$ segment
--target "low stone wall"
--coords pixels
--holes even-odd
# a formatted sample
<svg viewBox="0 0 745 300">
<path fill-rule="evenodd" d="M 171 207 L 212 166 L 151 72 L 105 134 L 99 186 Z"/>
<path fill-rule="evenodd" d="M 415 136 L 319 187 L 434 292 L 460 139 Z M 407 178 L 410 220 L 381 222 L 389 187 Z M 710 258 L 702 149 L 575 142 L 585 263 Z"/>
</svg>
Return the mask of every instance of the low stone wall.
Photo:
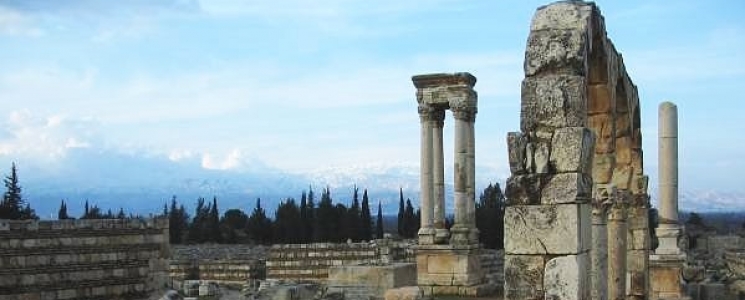
<svg viewBox="0 0 745 300">
<path fill-rule="evenodd" d="M 169 253 L 168 219 L 139 219 L 125 220 L 113 219 L 107 220 L 16 221 L 0 220 L 0 299 L 14 300 L 19 299 L 144 299 L 164 287 L 168 280 L 167 264 Z"/>
<path fill-rule="evenodd" d="M 268 247 L 264 246 L 212 244 L 208 245 L 180 245 L 172 247 L 172 256 L 169 269 L 173 286 L 179 286 L 184 279 L 198 279 L 217 283 L 221 285 L 241 285 L 265 278 L 265 266 L 266 254 Z"/>
<path fill-rule="evenodd" d="M 270 248 L 266 263 L 266 269 L 267 279 L 282 280 L 305 281 L 323 283 L 327 281 L 330 267 L 356 265 L 388 264 L 394 262 L 410 262 L 414 261 L 413 251 L 409 250 L 409 242 L 403 241 L 396 241 L 383 239 L 368 243 L 342 243 L 338 244 L 328 243 L 274 245 Z"/>
<path fill-rule="evenodd" d="M 490 284 L 497 286 L 500 291 L 503 287 L 504 281 L 504 250 L 482 249 L 481 252 L 481 267 L 487 281 Z"/>
</svg>

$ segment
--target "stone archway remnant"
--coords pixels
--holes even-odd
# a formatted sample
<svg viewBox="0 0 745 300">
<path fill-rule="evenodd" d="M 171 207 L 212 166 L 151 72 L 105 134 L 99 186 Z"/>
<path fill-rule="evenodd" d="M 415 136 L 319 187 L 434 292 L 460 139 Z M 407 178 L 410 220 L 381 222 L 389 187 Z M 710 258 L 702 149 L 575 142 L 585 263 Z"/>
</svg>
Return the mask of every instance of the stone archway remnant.
<svg viewBox="0 0 745 300">
<path fill-rule="evenodd" d="M 562 1 L 538 8 L 532 20 L 526 49 L 524 67 L 525 77 L 522 83 L 520 132 L 509 133 L 507 137 L 511 175 L 507 182 L 506 193 L 508 204 L 505 214 L 505 299 L 647 299 L 649 292 L 649 249 L 647 177 L 644 173 L 638 91 L 626 72 L 622 57 L 606 35 L 604 19 L 595 3 L 579 1 Z"/>
</svg>

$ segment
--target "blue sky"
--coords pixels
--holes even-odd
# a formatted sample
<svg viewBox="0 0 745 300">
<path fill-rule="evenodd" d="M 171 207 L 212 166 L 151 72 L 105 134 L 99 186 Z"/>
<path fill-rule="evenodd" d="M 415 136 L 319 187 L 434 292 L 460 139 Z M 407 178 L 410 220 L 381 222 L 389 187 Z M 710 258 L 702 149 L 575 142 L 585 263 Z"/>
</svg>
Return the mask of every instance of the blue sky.
<svg viewBox="0 0 745 300">
<path fill-rule="evenodd" d="M 524 47 L 532 14 L 544 1 L 410 1 L 292 0 L 280 1 L 206 0 L 58 1 L 0 0 L 0 167 L 14 161 L 27 170 L 53 170 L 78 150 L 160 158 L 210 169 L 242 170 L 260 165 L 297 173 L 328 167 L 419 165 L 418 118 L 411 76 L 419 73 L 469 71 L 478 78 L 479 108 L 476 125 L 477 164 L 503 180 L 508 174 L 505 139 L 507 132 L 519 130 L 520 85 Z M 745 1 L 597 1 L 606 19 L 606 27 L 640 92 L 646 173 L 657 178 L 657 104 L 668 99 L 679 105 L 680 129 L 681 188 L 745 193 L 739 171 L 745 168 L 741 155 L 745 149 L 742 88 L 745 83 Z"/>
</svg>

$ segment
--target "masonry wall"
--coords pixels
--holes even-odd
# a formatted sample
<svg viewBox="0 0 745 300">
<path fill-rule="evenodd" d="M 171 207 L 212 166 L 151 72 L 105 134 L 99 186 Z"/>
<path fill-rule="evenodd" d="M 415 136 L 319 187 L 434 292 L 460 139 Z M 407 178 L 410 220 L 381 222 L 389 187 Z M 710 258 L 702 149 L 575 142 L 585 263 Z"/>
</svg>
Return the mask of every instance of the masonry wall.
<svg viewBox="0 0 745 300">
<path fill-rule="evenodd" d="M 14 300 L 19 299 L 71 299 L 75 300 L 92 299 L 146 299 L 154 292 L 163 287 L 168 278 L 167 267 L 169 251 L 168 219 L 124 220 L 111 220 L 14 221 L 0 220 L 0 299 Z"/>
<path fill-rule="evenodd" d="M 370 243 L 342 243 L 336 244 L 330 243 L 296 244 L 273 245 L 269 251 L 266 263 L 266 279 L 304 281 L 325 283 L 328 278 L 329 267 L 368 264 L 378 264 L 396 262 L 413 262 L 414 257 L 408 243 L 388 240 L 378 240 Z"/>
</svg>

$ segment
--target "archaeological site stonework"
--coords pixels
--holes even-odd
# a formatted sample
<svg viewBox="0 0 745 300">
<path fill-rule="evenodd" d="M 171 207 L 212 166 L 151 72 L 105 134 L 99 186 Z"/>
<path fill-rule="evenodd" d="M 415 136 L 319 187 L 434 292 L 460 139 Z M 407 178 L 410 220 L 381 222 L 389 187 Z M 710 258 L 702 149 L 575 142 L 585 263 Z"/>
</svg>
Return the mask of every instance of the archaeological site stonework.
<svg viewBox="0 0 745 300">
<path fill-rule="evenodd" d="M 626 72 L 622 58 L 605 32 L 604 19 L 595 3 L 565 1 L 538 8 L 533 18 L 525 54 L 520 131 L 508 134 L 509 162 L 512 176 L 508 179 L 506 193 L 508 204 L 505 214 L 505 299 L 649 299 L 649 246 L 647 177 L 643 172 L 638 91 Z"/>
<path fill-rule="evenodd" d="M 123 220 L 107 220 L 18 221 L 0 220 L 0 299 L 15 300 L 35 299 L 40 300 L 73 299 L 150 299 L 152 294 L 163 289 L 168 281 L 169 236 L 167 219 Z"/>
</svg>

